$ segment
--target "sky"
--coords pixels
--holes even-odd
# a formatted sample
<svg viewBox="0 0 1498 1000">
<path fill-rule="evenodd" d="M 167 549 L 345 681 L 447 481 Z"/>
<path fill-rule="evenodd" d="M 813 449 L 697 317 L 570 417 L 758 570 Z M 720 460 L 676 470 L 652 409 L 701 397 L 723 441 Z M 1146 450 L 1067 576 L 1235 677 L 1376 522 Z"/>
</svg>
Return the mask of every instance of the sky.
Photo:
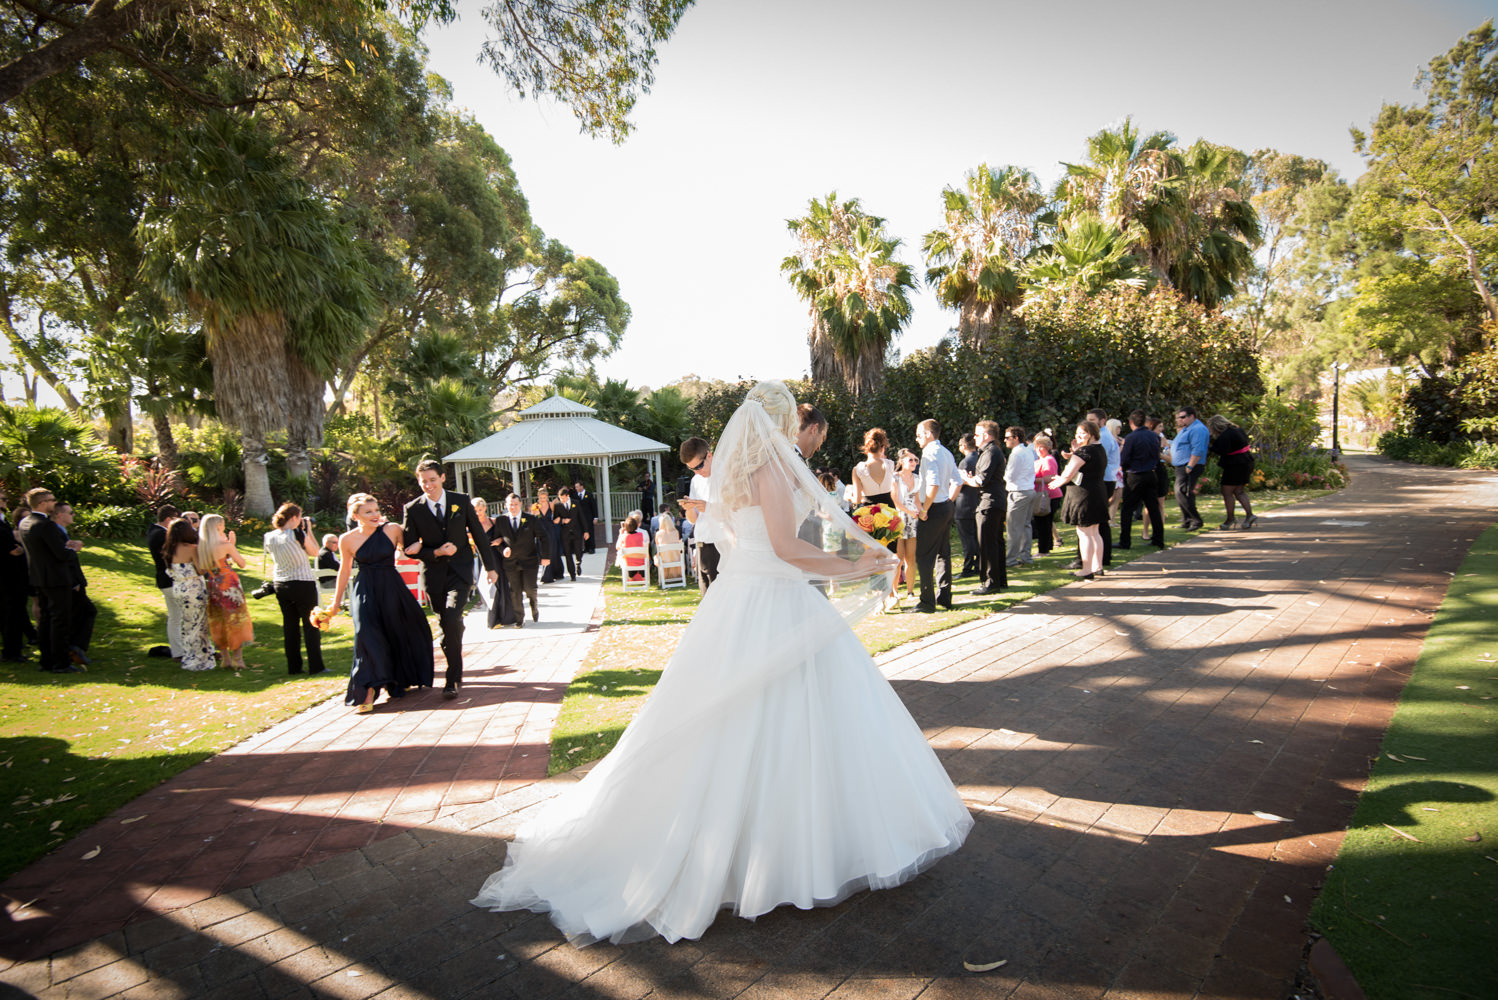
<svg viewBox="0 0 1498 1000">
<path fill-rule="evenodd" d="M 941 224 L 941 191 L 981 163 L 1031 169 L 1048 188 L 1060 177 L 1062 162 L 1084 159 L 1086 137 L 1131 117 L 1144 132 L 1172 131 L 1184 146 L 1201 137 L 1250 151 L 1267 147 L 1325 160 L 1350 180 L 1363 172 L 1348 129 L 1366 126 L 1385 102 L 1416 103 L 1416 72 L 1498 11 L 1498 0 L 1263 0 L 1253 4 L 1197 0 L 926 0 L 917 4 L 878 0 L 698 0 L 658 52 L 655 83 L 631 114 L 636 130 L 622 145 L 582 135 L 566 107 L 519 98 L 476 59 L 487 28 L 479 1 L 460 0 L 458 23 L 426 34 L 431 68 L 454 84 L 454 104 L 470 112 L 510 155 L 536 224 L 579 254 L 598 259 L 618 280 L 633 317 L 619 350 L 599 365 L 600 374 L 655 388 L 688 374 L 721 379 L 804 376 L 808 312 L 778 269 L 794 246 L 785 221 L 804 214 L 811 197 L 856 196 L 903 241 L 903 258 L 922 276 L 921 236 Z M 905 353 L 937 343 L 956 321 L 923 286 L 897 347 Z"/>
<path fill-rule="evenodd" d="M 1265 0 L 1231 3 L 1214 0 L 921 0 L 699 0 L 659 50 L 654 87 L 635 104 L 633 135 L 621 145 L 582 135 L 569 109 L 518 97 L 477 58 L 487 30 L 479 0 L 459 0 L 457 23 L 425 32 L 430 68 L 452 82 L 456 106 L 468 110 L 510 154 L 536 224 L 578 254 L 597 258 L 618 280 L 633 317 L 619 350 L 599 364 L 600 374 L 655 388 L 689 374 L 722 379 L 802 376 L 807 371 L 807 311 L 778 269 L 794 245 L 785 221 L 804 214 L 813 196 L 857 197 L 903 241 L 903 258 L 922 276 L 921 236 L 941 224 L 941 191 L 981 163 L 1031 169 L 1048 188 L 1060 177 L 1062 161 L 1084 159 L 1086 137 L 1131 117 L 1143 131 L 1169 130 L 1185 145 L 1201 137 L 1247 150 L 1268 147 L 1326 160 L 1349 180 L 1363 172 L 1348 128 L 1367 125 L 1384 102 L 1414 103 L 1416 72 L 1497 11 L 1498 0 Z M 915 296 L 913 320 L 895 344 L 904 354 L 937 343 L 956 321 L 924 288 Z M 19 380 L 7 372 L 6 397 L 19 397 Z"/>
</svg>

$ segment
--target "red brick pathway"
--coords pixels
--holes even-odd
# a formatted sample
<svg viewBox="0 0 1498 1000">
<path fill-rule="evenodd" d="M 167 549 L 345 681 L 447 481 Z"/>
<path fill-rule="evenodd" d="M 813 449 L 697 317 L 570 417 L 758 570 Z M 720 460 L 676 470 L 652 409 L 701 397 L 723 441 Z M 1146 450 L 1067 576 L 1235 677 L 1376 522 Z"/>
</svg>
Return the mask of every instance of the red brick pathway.
<svg viewBox="0 0 1498 1000">
<path fill-rule="evenodd" d="M 445 702 L 439 693 L 445 664 L 437 649 L 437 687 L 380 703 L 371 715 L 358 716 L 337 697 L 276 725 L 143 795 L 0 886 L 6 920 L 0 924 L 0 967 L 116 931 L 129 922 L 158 915 L 362 848 L 408 829 L 431 825 L 444 815 L 546 777 L 550 734 L 562 696 L 593 640 L 601 556 L 589 556 L 594 573 L 549 595 L 543 627 L 488 633 L 474 615 L 465 634 L 465 684 L 458 699 Z M 83 857 L 96 845 L 104 849 L 94 858 Z"/>
</svg>

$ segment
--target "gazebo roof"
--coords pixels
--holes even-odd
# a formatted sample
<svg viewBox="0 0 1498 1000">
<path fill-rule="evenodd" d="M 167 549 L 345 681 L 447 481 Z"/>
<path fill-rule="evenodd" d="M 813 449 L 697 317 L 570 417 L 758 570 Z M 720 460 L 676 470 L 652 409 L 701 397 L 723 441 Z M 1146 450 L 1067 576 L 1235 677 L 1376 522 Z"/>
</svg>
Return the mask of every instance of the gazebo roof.
<svg viewBox="0 0 1498 1000">
<path fill-rule="evenodd" d="M 670 451 L 671 446 L 599 420 L 592 416 L 594 409 L 578 402 L 554 395 L 522 411 L 516 423 L 477 442 L 445 456 L 445 461 L 468 467 L 517 463 L 532 465 L 553 462 L 576 462 L 583 459 L 609 458 L 614 460 L 647 456 Z"/>
</svg>

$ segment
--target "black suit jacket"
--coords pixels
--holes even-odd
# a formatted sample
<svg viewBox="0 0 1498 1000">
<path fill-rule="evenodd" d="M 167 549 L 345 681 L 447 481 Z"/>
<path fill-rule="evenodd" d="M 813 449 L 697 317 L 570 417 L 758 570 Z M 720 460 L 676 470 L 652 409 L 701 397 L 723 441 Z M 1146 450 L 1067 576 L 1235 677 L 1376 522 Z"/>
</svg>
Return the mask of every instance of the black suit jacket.
<svg viewBox="0 0 1498 1000">
<path fill-rule="evenodd" d="M 511 553 L 508 560 L 522 566 L 528 563 L 537 563 L 541 559 L 551 559 L 550 540 L 539 516 L 523 512 L 520 516 L 520 525 L 518 531 L 513 527 L 508 513 L 502 513 L 493 520 L 492 537 L 501 541 L 501 555 L 504 547 L 508 547 Z"/>
<path fill-rule="evenodd" d="M 565 506 L 560 502 L 553 502 L 551 509 L 552 518 L 557 525 L 564 541 L 570 536 L 580 545 L 585 531 L 591 533 L 591 526 L 584 526 L 585 513 L 575 500 L 571 506 Z"/>
<path fill-rule="evenodd" d="M 977 511 L 981 494 L 980 489 L 968 485 L 964 482 L 956 499 L 955 518 L 973 518 Z M 974 473 L 981 453 L 978 451 L 972 451 L 957 463 L 959 470 Z"/>
<path fill-rule="evenodd" d="M 425 565 L 428 591 L 440 591 L 451 580 L 467 585 L 473 585 L 473 560 L 469 540 L 470 533 L 485 570 L 496 569 L 495 557 L 486 542 L 487 535 L 468 495 L 448 491 L 445 497 L 446 503 L 440 523 L 432 513 L 424 494 L 406 504 L 403 513 L 404 544 L 408 545 L 417 540 L 422 541 L 422 547 L 415 557 Z M 434 556 L 434 550 L 451 541 L 458 548 L 455 556 Z"/>
<path fill-rule="evenodd" d="M 67 547 L 67 539 L 63 529 L 44 514 L 33 511 L 19 525 L 19 535 L 27 556 L 30 584 L 36 587 L 72 587 L 77 583 L 69 563 L 70 551 Z"/>
<path fill-rule="evenodd" d="M 977 452 L 978 457 L 973 470 L 973 475 L 980 480 L 978 488 L 979 496 L 976 506 L 977 512 L 990 514 L 996 511 L 1002 514 L 1007 510 L 1007 492 L 1004 480 L 1006 460 L 998 445 L 991 441 Z"/>
<path fill-rule="evenodd" d="M 597 507 L 592 493 L 581 496 L 574 495 L 573 500 L 574 506 L 578 508 L 581 512 L 583 530 L 590 535 L 595 534 L 595 523 L 597 519 Z"/>
<path fill-rule="evenodd" d="M 0 511 L 0 588 L 9 591 L 24 592 L 29 584 L 29 574 L 27 560 L 24 550 L 12 556 L 12 552 L 21 542 L 6 516 Z"/>
</svg>

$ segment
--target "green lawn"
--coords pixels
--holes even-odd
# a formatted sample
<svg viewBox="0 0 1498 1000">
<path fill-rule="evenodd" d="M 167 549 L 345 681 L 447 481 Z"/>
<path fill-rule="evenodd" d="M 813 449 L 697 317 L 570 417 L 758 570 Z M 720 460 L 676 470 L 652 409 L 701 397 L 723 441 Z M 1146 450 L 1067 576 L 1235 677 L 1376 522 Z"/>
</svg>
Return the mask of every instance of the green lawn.
<svg viewBox="0 0 1498 1000">
<path fill-rule="evenodd" d="M 616 570 L 605 579 L 606 620 L 577 678 L 569 685 L 551 741 L 550 773 L 555 774 L 605 755 L 615 744 L 653 686 L 697 604 L 698 592 L 693 588 L 663 592 L 659 590 L 623 592 Z M 1075 580 L 1067 565 L 1076 555 L 1073 529 L 1063 528 L 1065 547 L 1024 570 L 1009 572 L 1009 586 L 1000 596 L 976 596 L 977 579 L 953 581 L 954 611 L 932 615 L 909 613 L 909 600 L 893 613 L 870 615 L 854 631 L 873 654 L 989 615 Z M 1327 495 L 1325 489 L 1257 493 L 1251 498 L 1257 512 Z M 1141 532 L 1136 524 L 1131 551 L 1114 551 L 1115 567 L 1154 551 L 1142 540 L 1148 533 L 1147 523 Z M 1208 524 L 1219 523 L 1224 515 L 1221 496 L 1200 497 L 1199 510 Z M 1172 524 L 1173 500 L 1165 500 L 1167 547 L 1191 535 Z M 951 540 L 956 568 L 960 570 L 961 548 L 954 528 Z"/>
<path fill-rule="evenodd" d="M 6 806 L 0 825 L 0 878 L 11 874 L 151 787 L 257 732 L 343 690 L 352 646 L 346 617 L 325 634 L 324 651 L 331 674 L 316 678 L 288 677 L 283 654 L 279 611 L 274 597 L 250 602 L 257 640 L 245 649 L 245 671 L 185 672 L 171 659 L 146 658 L 146 649 L 165 642 L 165 610 L 143 542 L 87 541 L 81 559 L 99 615 L 87 674 L 52 675 L 29 665 L 0 664 L 0 802 Z M 259 538 L 246 540 L 243 550 L 251 563 L 243 578 L 248 590 L 261 582 Z"/>
<path fill-rule="evenodd" d="M 1479 538 L 1450 585 L 1393 719 L 1341 850 L 1313 911 L 1313 923 L 1330 940 L 1371 1000 L 1438 1000 L 1451 997 L 1492 998 L 1498 988 L 1498 726 L 1498 529 L 1495 525 Z"/>
</svg>

